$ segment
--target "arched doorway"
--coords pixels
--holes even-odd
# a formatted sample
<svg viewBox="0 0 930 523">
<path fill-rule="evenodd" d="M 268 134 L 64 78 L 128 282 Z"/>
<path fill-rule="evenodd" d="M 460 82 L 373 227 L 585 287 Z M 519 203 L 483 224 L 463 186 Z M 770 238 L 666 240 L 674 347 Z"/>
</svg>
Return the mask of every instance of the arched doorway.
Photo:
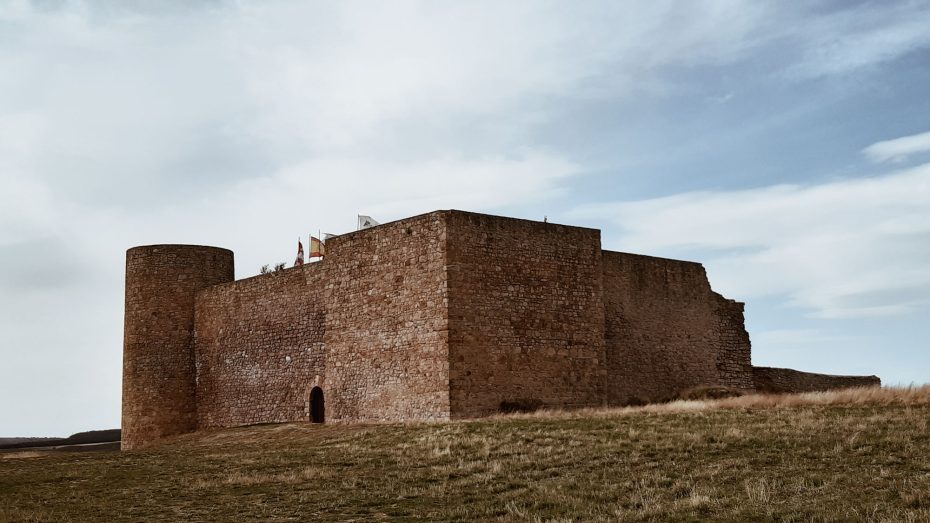
<svg viewBox="0 0 930 523">
<path fill-rule="evenodd" d="M 310 397 L 310 421 L 314 423 L 323 423 L 325 420 L 325 414 L 324 395 L 322 389 L 319 387 L 315 387 L 311 390 Z"/>
</svg>

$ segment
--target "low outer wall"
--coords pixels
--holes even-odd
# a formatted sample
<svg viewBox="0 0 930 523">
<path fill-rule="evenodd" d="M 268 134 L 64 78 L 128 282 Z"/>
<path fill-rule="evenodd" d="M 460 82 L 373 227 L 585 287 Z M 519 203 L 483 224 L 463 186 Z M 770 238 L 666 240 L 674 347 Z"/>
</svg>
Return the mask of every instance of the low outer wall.
<svg viewBox="0 0 930 523">
<path fill-rule="evenodd" d="M 453 211 L 449 215 L 448 254 L 451 416 L 458 418 L 485 415 L 498 411 L 502 402 L 526 402 L 528 406 L 574 407 L 603 405 L 604 365 L 603 316 L 600 281 L 600 236 L 597 230 Z"/>
<path fill-rule="evenodd" d="M 761 392 L 777 393 L 810 392 L 857 387 L 881 386 L 881 380 L 876 376 L 842 376 L 819 374 L 798 371 L 792 369 L 764 367 L 753 367 L 753 377 L 756 389 Z"/>
<path fill-rule="evenodd" d="M 270 422 L 309 420 L 309 392 L 315 386 L 325 387 L 323 378 L 326 360 L 324 343 L 325 317 L 322 293 L 325 283 L 325 263 L 314 263 L 213 287 L 198 293 L 195 306 L 195 356 L 197 375 L 198 428 Z"/>
<path fill-rule="evenodd" d="M 612 404 L 670 399 L 686 389 L 697 386 L 722 385 L 744 389 L 752 389 L 749 337 L 743 326 L 742 304 L 724 298 L 711 290 L 703 266 L 697 263 L 608 251 L 602 253 L 607 373 L 607 399 Z"/>
</svg>

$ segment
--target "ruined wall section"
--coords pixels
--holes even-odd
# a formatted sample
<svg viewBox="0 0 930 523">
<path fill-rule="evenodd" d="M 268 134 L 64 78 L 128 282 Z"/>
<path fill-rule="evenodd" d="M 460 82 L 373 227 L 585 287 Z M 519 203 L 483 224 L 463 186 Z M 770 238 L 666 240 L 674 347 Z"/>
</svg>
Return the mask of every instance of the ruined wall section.
<svg viewBox="0 0 930 523">
<path fill-rule="evenodd" d="M 232 251 L 213 247 L 184 245 L 152 245 L 128 249 L 126 258 L 125 311 L 122 398 L 122 449 L 141 448 L 163 437 L 193 431 L 197 424 L 197 412 L 193 350 L 194 304 L 196 291 L 221 283 L 232 281 L 234 277 L 234 259 Z"/>
<path fill-rule="evenodd" d="M 760 392 L 779 393 L 813 392 L 856 387 L 876 387 L 881 385 L 880 379 L 876 376 L 845 376 L 829 375 L 803 372 L 791 369 L 764 367 L 752 367 L 753 375 L 756 389 Z"/>
<path fill-rule="evenodd" d="M 309 420 L 309 391 L 315 386 L 325 387 L 326 352 L 324 343 L 325 321 L 325 262 L 317 262 L 209 288 L 198 293 L 195 306 L 195 357 L 197 377 L 198 428 L 233 426 L 258 423 Z"/>
<path fill-rule="evenodd" d="M 755 387 L 753 379 L 751 360 L 751 343 L 749 334 L 745 327 L 744 312 L 745 303 L 728 299 L 714 292 L 715 309 L 714 314 L 715 319 L 712 340 L 715 344 L 716 350 L 716 364 L 719 375 L 719 384 L 725 386 L 743 390 L 751 390 Z"/>
<path fill-rule="evenodd" d="M 325 342 L 328 351 L 326 385 L 327 418 L 339 421 L 361 421 L 447 419 L 449 415 L 447 297 L 445 269 L 446 214 L 435 212 L 336 237 L 327 241 L 327 306 Z"/>
<path fill-rule="evenodd" d="M 450 374 L 451 411 L 454 418 L 486 415 L 501 410 L 502 402 L 547 407 L 573 407 L 602 405 L 604 396 L 604 361 L 603 310 L 600 281 L 600 235 L 598 230 L 452 211 L 448 219 L 448 251 Z"/>
<path fill-rule="evenodd" d="M 602 257 L 605 312 L 605 334 L 607 365 L 607 397 L 611 405 L 670 399 L 689 387 L 709 385 L 724 385 L 745 388 L 752 388 L 749 339 L 742 323 L 742 304 L 725 299 L 711 290 L 703 266 L 697 263 L 608 251 L 604 251 Z"/>
</svg>

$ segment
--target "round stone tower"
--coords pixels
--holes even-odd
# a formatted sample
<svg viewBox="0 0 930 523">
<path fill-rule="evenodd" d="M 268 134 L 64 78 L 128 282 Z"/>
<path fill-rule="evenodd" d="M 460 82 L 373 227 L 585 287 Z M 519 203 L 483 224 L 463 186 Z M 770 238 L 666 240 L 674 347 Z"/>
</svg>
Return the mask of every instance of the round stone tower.
<svg viewBox="0 0 930 523">
<path fill-rule="evenodd" d="M 204 288 L 234 280 L 234 256 L 232 251 L 214 247 L 185 245 L 153 245 L 130 248 L 127 252 L 126 275 L 122 399 L 122 449 L 140 448 L 164 436 L 194 431 L 197 423 L 193 345 L 194 311 L 195 292 Z"/>
</svg>

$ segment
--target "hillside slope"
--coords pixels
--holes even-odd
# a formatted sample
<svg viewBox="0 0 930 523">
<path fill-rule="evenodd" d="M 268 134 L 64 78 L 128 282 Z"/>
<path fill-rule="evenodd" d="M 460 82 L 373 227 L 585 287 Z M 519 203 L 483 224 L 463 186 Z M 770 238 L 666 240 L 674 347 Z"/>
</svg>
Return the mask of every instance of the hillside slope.
<svg viewBox="0 0 930 523">
<path fill-rule="evenodd" d="M 262 520 L 279 521 L 400 519 L 405 520 L 587 521 L 816 520 L 930 521 L 930 388 L 783 397 L 748 397 L 709 403 L 691 402 L 635 409 L 518 415 L 469 422 L 351 426 L 296 424 L 258 426 L 182 436 L 151 450 L 119 453 L 0 455 L 0 521 L 167 521 Z"/>
<path fill-rule="evenodd" d="M 82 445 L 106 443 L 119 443 L 121 433 L 121 429 L 108 429 L 106 430 L 97 430 L 80 432 L 73 434 L 66 438 L 0 438 L 0 451 L 11 449 L 26 448 L 55 447 L 64 447 L 74 445 Z"/>
</svg>

